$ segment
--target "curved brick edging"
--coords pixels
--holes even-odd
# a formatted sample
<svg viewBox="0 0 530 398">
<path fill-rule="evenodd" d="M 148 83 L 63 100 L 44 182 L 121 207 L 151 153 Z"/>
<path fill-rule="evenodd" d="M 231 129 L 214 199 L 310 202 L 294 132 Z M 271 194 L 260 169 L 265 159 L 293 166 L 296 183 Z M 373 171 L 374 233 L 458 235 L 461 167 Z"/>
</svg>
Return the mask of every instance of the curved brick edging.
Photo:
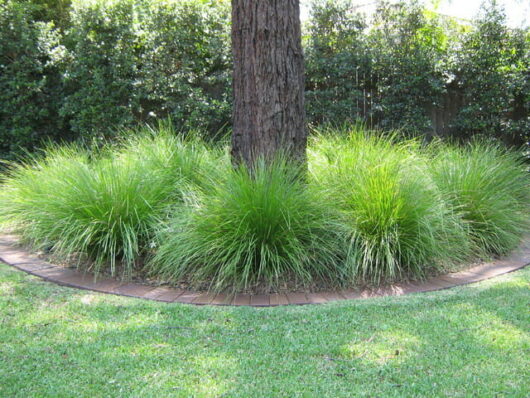
<svg viewBox="0 0 530 398">
<path fill-rule="evenodd" d="M 265 307 L 287 305 L 319 304 L 333 301 L 384 296 L 394 296 L 414 293 L 440 290 L 480 281 L 520 269 L 530 264 L 530 237 L 525 238 L 520 247 L 508 256 L 495 261 L 478 265 L 464 271 L 434 277 L 422 282 L 410 282 L 400 283 L 376 289 L 354 290 L 346 290 L 333 292 L 311 293 L 265 294 L 252 295 L 240 294 L 232 295 L 209 293 L 199 293 L 176 288 L 147 286 L 137 283 L 125 283 L 113 278 L 100 279 L 95 282 L 93 276 L 79 271 L 54 265 L 43 260 L 19 247 L 17 238 L 13 235 L 0 235 L 0 261 L 33 275 L 38 276 L 48 281 L 71 287 L 104 293 L 127 296 L 165 302 L 174 302 L 201 305 L 224 305 Z"/>
</svg>

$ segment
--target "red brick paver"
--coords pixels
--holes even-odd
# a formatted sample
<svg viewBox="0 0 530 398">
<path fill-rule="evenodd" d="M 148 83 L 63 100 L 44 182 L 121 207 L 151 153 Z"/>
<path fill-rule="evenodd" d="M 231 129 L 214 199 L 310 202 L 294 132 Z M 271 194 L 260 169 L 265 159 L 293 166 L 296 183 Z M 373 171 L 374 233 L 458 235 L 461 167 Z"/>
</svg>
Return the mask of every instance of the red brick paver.
<svg viewBox="0 0 530 398">
<path fill-rule="evenodd" d="M 231 295 L 220 293 L 221 294 L 217 294 L 210 304 L 213 305 L 230 305 L 233 299 L 233 295 Z"/>
<path fill-rule="evenodd" d="M 278 293 L 274 293 L 270 295 L 270 304 L 271 306 L 288 305 L 289 303 L 285 294 Z"/>
<path fill-rule="evenodd" d="M 148 293 L 147 295 L 157 294 L 155 295 L 157 296 L 153 299 L 157 301 L 170 302 L 175 302 L 181 295 L 185 293 L 185 291 L 181 289 L 164 288 L 164 291 L 160 292 L 160 293 L 161 294 L 156 293 L 153 291 Z M 159 290 L 160 291 L 160 288 L 158 288 Z"/>
<path fill-rule="evenodd" d="M 237 306 L 249 306 L 250 304 L 251 296 L 249 295 L 240 294 L 236 294 L 233 299 L 232 304 L 232 305 Z"/>
<path fill-rule="evenodd" d="M 289 304 L 298 305 L 309 304 L 310 302 L 307 297 L 305 293 L 286 293 Z"/>
<path fill-rule="evenodd" d="M 180 295 L 174 300 L 175 302 L 184 303 L 191 303 L 200 296 L 201 296 L 201 294 L 196 292 L 190 292 L 186 291 Z"/>
<path fill-rule="evenodd" d="M 135 283 L 129 283 L 123 284 L 118 286 L 114 288 L 114 293 L 121 295 L 135 297 L 143 298 L 147 294 L 155 289 L 155 287 L 143 285 Z"/>
<path fill-rule="evenodd" d="M 320 294 L 328 300 L 326 301 L 336 301 L 343 300 L 346 298 L 338 292 L 324 292 Z"/>
<path fill-rule="evenodd" d="M 320 304 L 325 303 L 329 301 L 325 295 L 320 293 L 308 293 L 307 296 L 308 300 L 313 304 Z"/>
<path fill-rule="evenodd" d="M 258 295 L 252 295 L 250 300 L 250 304 L 251 306 L 262 307 L 266 307 L 270 306 L 270 295 L 268 294 L 262 294 Z"/>
<path fill-rule="evenodd" d="M 192 302 L 193 304 L 202 305 L 206 305 L 211 303 L 214 299 L 216 295 L 215 293 L 201 293 L 200 295 L 195 298 Z"/>
</svg>

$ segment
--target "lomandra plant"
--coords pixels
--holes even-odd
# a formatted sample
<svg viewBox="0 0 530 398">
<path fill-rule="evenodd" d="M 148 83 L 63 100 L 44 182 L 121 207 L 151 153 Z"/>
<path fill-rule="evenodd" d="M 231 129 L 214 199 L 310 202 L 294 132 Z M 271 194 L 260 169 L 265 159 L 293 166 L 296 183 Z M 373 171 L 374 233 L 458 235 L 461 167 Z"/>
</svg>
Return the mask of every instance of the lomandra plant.
<svg viewBox="0 0 530 398">
<path fill-rule="evenodd" d="M 98 156 L 85 149 L 76 146 L 51 148 L 46 151 L 45 156 L 14 167 L 2 187 L 0 198 L 0 221 L 13 227 L 28 241 L 38 248 L 48 249 L 64 257 L 75 255 L 79 257 L 88 257 L 92 264 L 92 270 L 97 273 L 104 267 L 113 274 L 117 273 L 117 265 L 121 264 L 123 274 L 129 277 L 139 258 L 146 250 L 156 224 L 166 213 L 167 208 L 181 202 L 183 190 L 192 185 L 201 169 L 201 149 L 186 146 L 184 142 L 168 134 L 149 134 L 127 141 L 123 147 L 105 150 Z"/>
<path fill-rule="evenodd" d="M 516 247 L 524 233 L 528 231 L 530 219 L 530 176 L 521 154 L 516 151 L 508 150 L 496 144 L 477 141 L 462 147 L 452 146 L 439 143 L 432 147 L 433 159 L 430 163 L 432 176 L 445 198 L 461 216 L 466 225 L 469 236 L 479 253 L 504 254 Z"/>
<path fill-rule="evenodd" d="M 204 194 L 186 208 L 176 212 L 175 216 L 159 234 L 160 246 L 150 264 L 151 273 L 171 281 L 187 280 L 194 286 L 207 286 L 215 290 L 273 289 L 290 282 L 308 285 L 314 282 L 336 285 L 342 280 L 340 227 L 332 210 L 324 198 L 305 183 L 299 169 L 280 157 L 270 164 L 262 160 L 258 161 L 251 171 L 243 165 L 227 170 L 213 190 Z"/>
<path fill-rule="evenodd" d="M 159 177 L 166 179 L 167 183 L 174 188 L 174 192 L 182 198 L 189 187 L 206 189 L 211 182 L 213 174 L 224 167 L 228 166 L 228 160 L 224 155 L 222 148 L 207 143 L 198 131 L 191 130 L 186 133 L 176 133 L 171 124 L 170 120 L 158 124 L 157 128 L 146 127 L 138 131 L 130 131 L 126 132 L 121 146 L 114 150 L 114 156 L 127 159 L 142 165 L 145 170 L 163 170 Z"/>
<path fill-rule="evenodd" d="M 338 133 L 334 131 L 317 135 L 310 148 L 310 163 L 313 177 L 325 191 L 340 213 L 349 238 L 347 260 L 345 264 L 350 281 L 376 283 L 406 278 L 420 278 L 435 269 L 461 261 L 465 258 L 468 248 L 463 228 L 457 216 L 444 202 L 439 191 L 429 175 L 426 165 L 418 154 L 419 146 L 417 140 L 399 141 L 395 135 L 386 137 L 356 129 Z"/>
</svg>

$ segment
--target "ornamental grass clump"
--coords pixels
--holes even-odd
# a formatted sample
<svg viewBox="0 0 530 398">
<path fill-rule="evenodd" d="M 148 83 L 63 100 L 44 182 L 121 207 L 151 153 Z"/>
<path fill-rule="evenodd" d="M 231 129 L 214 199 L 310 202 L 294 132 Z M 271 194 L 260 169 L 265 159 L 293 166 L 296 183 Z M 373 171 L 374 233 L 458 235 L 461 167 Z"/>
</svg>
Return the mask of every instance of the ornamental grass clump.
<svg viewBox="0 0 530 398">
<path fill-rule="evenodd" d="M 160 124 L 156 129 L 148 127 L 138 131 L 131 131 L 126 134 L 120 146 L 114 149 L 113 157 L 129 158 L 147 170 L 162 171 L 160 177 L 165 179 L 169 185 L 173 186 L 174 192 L 182 195 L 188 187 L 206 189 L 211 180 L 212 175 L 223 166 L 228 166 L 229 162 L 221 148 L 211 145 L 204 141 L 199 133 L 195 131 L 190 131 L 185 134 L 177 134 L 168 122 Z"/>
<path fill-rule="evenodd" d="M 449 202 L 460 215 L 465 224 L 470 238 L 479 254 L 505 254 L 516 247 L 524 233 L 528 232 L 530 217 L 530 175 L 522 155 L 515 151 L 510 151 L 496 144 L 477 141 L 461 147 L 438 143 L 431 148 L 433 160 L 430 164 L 431 173 L 445 200 Z"/>
<path fill-rule="evenodd" d="M 160 246 L 149 265 L 151 273 L 170 281 L 186 280 L 193 286 L 207 286 L 211 289 L 237 291 L 248 289 L 274 290 L 288 283 L 309 285 L 315 282 L 335 286 L 340 283 L 342 274 L 340 226 L 328 202 L 301 178 L 302 172 L 280 156 L 273 162 L 258 161 L 251 170 L 243 165 L 227 170 L 211 191 L 201 195 L 192 203 L 176 212 L 174 218 L 160 231 L 159 238 Z"/>
<path fill-rule="evenodd" d="M 344 265 L 351 282 L 378 283 L 406 278 L 422 278 L 430 271 L 464 260 L 468 250 L 466 236 L 457 215 L 446 205 L 438 189 L 430 177 L 425 162 L 419 155 L 419 146 L 416 140 L 400 141 L 395 134 L 387 137 L 356 130 L 340 134 L 335 132 L 321 133 L 314 138 L 310 149 L 311 169 L 313 177 L 322 188 L 341 214 L 344 225 L 348 232 L 348 243 L 346 261 Z"/>
<path fill-rule="evenodd" d="M 157 135 L 147 134 L 127 141 L 121 147 L 103 149 L 97 157 L 90 151 L 79 146 L 53 147 L 46 150 L 44 156 L 13 167 L 2 187 L 0 198 L 0 219 L 4 225 L 10 225 L 37 248 L 49 250 L 64 257 L 88 257 L 96 274 L 103 269 L 116 275 L 118 263 L 123 276 L 130 276 L 135 265 L 148 246 L 156 224 L 165 217 L 168 208 L 182 202 L 183 191 L 187 191 L 192 184 L 202 179 L 198 175 L 202 166 L 202 153 L 207 149 L 196 146 L 188 146 L 184 141 L 169 134 L 162 133 Z"/>
</svg>

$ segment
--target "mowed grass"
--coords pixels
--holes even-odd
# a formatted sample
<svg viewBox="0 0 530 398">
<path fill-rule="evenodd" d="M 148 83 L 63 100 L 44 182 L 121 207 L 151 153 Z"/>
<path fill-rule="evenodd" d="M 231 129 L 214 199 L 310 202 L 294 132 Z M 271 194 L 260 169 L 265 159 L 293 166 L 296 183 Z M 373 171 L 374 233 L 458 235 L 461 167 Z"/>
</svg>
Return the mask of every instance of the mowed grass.
<svg viewBox="0 0 530 398">
<path fill-rule="evenodd" d="M 529 397 L 530 359 L 530 268 L 474 285 L 433 293 L 311 306 L 260 309 L 228 307 L 203 307 L 159 303 L 76 290 L 50 284 L 0 264 L 0 397 L 332 397 Z"/>
</svg>

